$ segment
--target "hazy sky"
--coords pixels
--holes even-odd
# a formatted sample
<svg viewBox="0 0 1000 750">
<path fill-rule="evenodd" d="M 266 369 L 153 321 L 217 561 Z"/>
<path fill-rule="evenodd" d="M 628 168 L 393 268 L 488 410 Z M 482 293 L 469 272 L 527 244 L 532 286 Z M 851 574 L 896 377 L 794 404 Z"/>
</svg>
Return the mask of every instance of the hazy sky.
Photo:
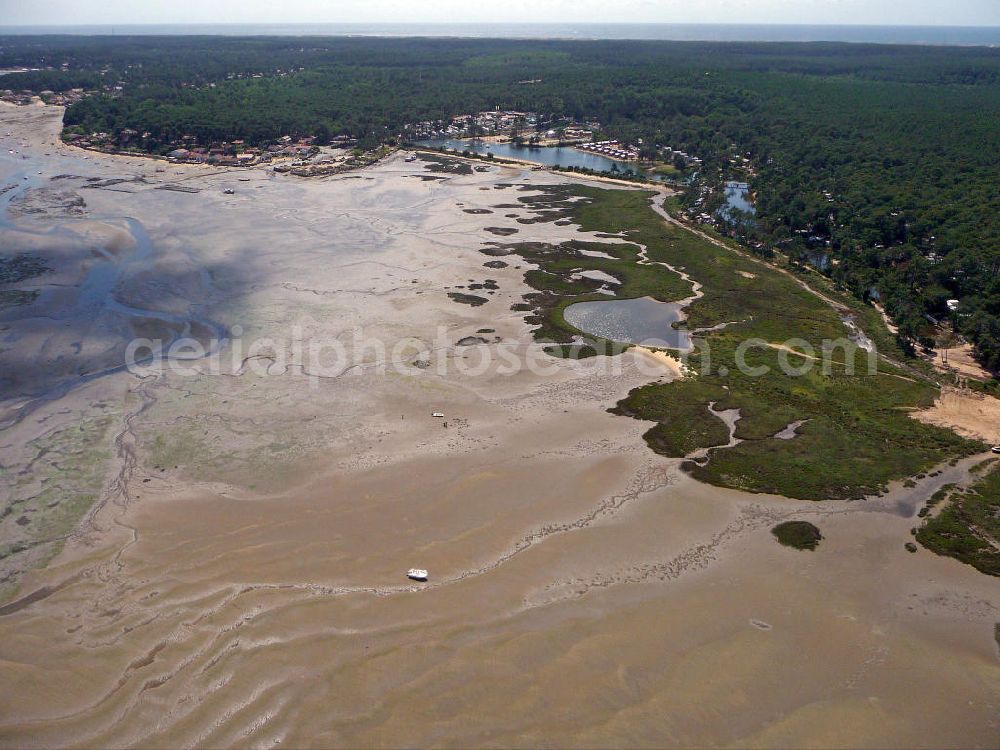
<svg viewBox="0 0 1000 750">
<path fill-rule="evenodd" d="M 411 22 L 643 22 L 684 23 L 765 23 L 1000 26 L 1000 0 L 613 0 L 500 0 L 491 4 L 480 0 L 263 0 L 56 0 L 0 0 L 0 25 L 75 24 L 190 23 Z"/>
</svg>

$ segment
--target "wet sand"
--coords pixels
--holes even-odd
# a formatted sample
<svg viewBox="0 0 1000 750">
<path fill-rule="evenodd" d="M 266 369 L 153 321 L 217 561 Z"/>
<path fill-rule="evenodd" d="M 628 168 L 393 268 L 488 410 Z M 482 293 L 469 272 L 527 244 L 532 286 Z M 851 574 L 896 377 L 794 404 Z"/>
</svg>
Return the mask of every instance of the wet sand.
<svg viewBox="0 0 1000 750">
<path fill-rule="evenodd" d="M 1000 736 L 1000 659 L 993 633 L 1000 616 L 997 582 L 951 559 L 905 551 L 921 486 L 875 502 L 814 504 L 701 486 L 645 447 L 643 423 L 605 413 L 632 386 L 680 374 L 674 360 L 629 351 L 607 373 L 571 362 L 546 360 L 550 372 L 465 374 L 483 350 L 455 343 L 480 334 L 487 349 L 530 346 L 529 326 L 509 307 L 527 292 L 516 257 L 506 269 L 484 268 L 487 226 L 516 228 L 518 241 L 602 240 L 567 226 L 466 213 L 529 195 L 497 184 L 548 185 L 566 178 L 509 167 L 425 182 L 421 165 L 395 158 L 356 176 L 305 181 L 266 173 L 158 166 L 154 161 L 82 156 L 49 142 L 59 123 L 51 110 L 0 110 L 3 126 L 27 142 L 33 170 L 104 177 L 140 173 L 150 182 L 117 186 L 128 193 L 69 185 L 87 199 L 84 217 L 24 216 L 17 226 L 120 227 L 125 216 L 143 224 L 154 250 L 147 264 L 132 267 L 114 293 L 127 302 L 211 321 L 227 334 L 217 375 L 207 361 L 191 362 L 192 373 L 138 378 L 124 371 L 96 378 L 42 401 L 0 435 L 6 492 L 30 505 L 47 475 L 78 491 L 62 462 L 74 429 L 92 423 L 94 439 L 73 447 L 77 462 L 97 467 L 97 502 L 44 567 L 31 569 L 0 613 L 0 743 L 4 747 L 100 746 L 514 746 L 995 747 Z M 361 366 L 313 379 L 285 347 L 293 327 L 306 342 L 350 344 L 355 325 L 402 352 L 384 373 L 380 351 L 358 352 Z M 814 553 L 780 547 L 768 529 L 791 518 L 819 525 L 825 538 Z M 446 294 L 490 278 L 500 287 L 480 308 L 454 303 Z M 232 356 L 236 339 L 272 338 L 271 347 Z M 197 195 L 156 188 L 167 180 L 199 188 Z M 431 571 L 426 585 L 404 578 L 410 566 Z M 29 363 L 44 349 L 24 344 L 18 357 Z M 42 235 L 38 252 L 54 252 Z"/>
</svg>

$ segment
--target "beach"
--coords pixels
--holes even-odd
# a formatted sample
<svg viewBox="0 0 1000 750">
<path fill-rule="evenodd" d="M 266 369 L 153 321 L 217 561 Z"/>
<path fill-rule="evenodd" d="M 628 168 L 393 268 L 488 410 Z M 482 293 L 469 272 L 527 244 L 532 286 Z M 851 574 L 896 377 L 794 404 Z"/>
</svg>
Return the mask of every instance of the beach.
<svg viewBox="0 0 1000 750">
<path fill-rule="evenodd" d="M 545 356 L 516 306 L 529 292 L 522 258 L 481 253 L 494 242 L 615 241 L 567 222 L 538 221 L 524 197 L 577 177 L 472 161 L 468 173 L 437 173 L 399 153 L 359 173 L 312 179 L 82 152 L 58 143 L 59 109 L 2 107 L 0 185 L 13 184 L 0 242 L 50 259 L 50 271 L 32 280 L 41 296 L 22 312 L 5 311 L 4 388 L 0 486 L 18 508 L 0 527 L 5 544 L 31 544 L 2 560 L 10 591 L 0 607 L 0 747 L 107 746 L 491 746 L 994 747 L 1000 732 L 1000 596 L 994 580 L 952 559 L 905 550 L 918 507 L 908 502 L 938 478 L 864 502 L 808 502 L 700 485 L 641 439 L 649 424 L 607 413 L 631 388 L 686 375 L 674 358 L 640 349 L 578 362 Z M 119 367 L 130 339 L 173 342 L 183 333 L 202 349 L 155 366 Z M 781 547 L 769 530 L 784 520 L 809 520 L 825 537 L 815 552 Z M 104 280 L 116 303 L 98 304 L 84 292 Z M 430 571 L 426 584 L 406 579 L 413 567 Z M 449 294 L 486 299 L 472 306 Z"/>
</svg>

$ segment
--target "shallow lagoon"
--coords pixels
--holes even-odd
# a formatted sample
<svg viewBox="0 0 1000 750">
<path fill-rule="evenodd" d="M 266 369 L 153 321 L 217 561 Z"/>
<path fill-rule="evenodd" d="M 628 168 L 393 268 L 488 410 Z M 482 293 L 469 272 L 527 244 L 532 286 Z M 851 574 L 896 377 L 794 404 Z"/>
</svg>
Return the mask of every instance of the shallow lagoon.
<svg viewBox="0 0 1000 750">
<path fill-rule="evenodd" d="M 537 147 L 519 146 L 509 143 L 497 143 L 480 140 L 435 139 L 421 142 L 419 145 L 437 148 L 453 149 L 459 152 L 464 150 L 483 155 L 490 153 L 499 158 L 508 158 L 534 162 L 551 167 L 555 166 L 585 168 L 599 172 L 616 170 L 622 173 L 636 175 L 642 173 L 634 165 L 603 156 L 582 151 L 572 147 Z"/>
<path fill-rule="evenodd" d="M 683 320 L 683 307 L 678 303 L 663 303 L 646 296 L 637 299 L 580 302 L 568 306 L 564 311 L 564 318 L 570 325 L 590 335 L 622 343 L 630 343 L 662 348 L 688 350 L 691 344 L 689 331 L 673 329 L 673 324 Z"/>
</svg>

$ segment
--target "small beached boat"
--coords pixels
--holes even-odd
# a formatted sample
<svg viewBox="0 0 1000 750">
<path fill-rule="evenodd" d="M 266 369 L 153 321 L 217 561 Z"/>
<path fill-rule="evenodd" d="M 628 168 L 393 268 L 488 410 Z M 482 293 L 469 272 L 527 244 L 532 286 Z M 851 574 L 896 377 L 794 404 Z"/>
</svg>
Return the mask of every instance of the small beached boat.
<svg viewBox="0 0 1000 750">
<path fill-rule="evenodd" d="M 428 578 L 428 571 L 423 569 L 409 569 L 407 573 L 407 577 L 412 580 L 426 582 Z"/>
</svg>

